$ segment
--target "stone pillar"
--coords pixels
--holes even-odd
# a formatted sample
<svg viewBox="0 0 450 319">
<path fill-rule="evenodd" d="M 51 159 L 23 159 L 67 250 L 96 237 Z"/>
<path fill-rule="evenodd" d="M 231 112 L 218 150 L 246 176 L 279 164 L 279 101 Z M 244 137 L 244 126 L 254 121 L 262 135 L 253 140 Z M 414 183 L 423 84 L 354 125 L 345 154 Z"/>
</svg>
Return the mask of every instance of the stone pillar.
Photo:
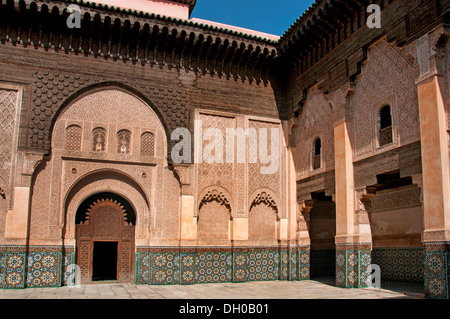
<svg viewBox="0 0 450 319">
<path fill-rule="evenodd" d="M 335 126 L 334 130 L 335 140 L 335 172 L 336 194 L 336 242 L 344 243 L 353 242 L 351 237 L 354 233 L 354 213 L 355 209 L 354 202 L 354 182 L 352 156 L 352 149 L 349 134 L 349 122 L 345 121 Z"/>
<path fill-rule="evenodd" d="M 446 112 L 444 101 L 445 87 L 444 79 L 439 71 L 439 48 L 433 47 L 434 56 L 429 57 L 430 48 L 434 34 L 424 36 L 418 40 L 419 64 L 419 77 L 416 82 L 418 93 L 422 155 L 423 189 L 424 223 L 423 241 L 425 250 L 425 293 L 427 298 L 440 299 L 449 299 L 450 291 L 448 277 L 449 273 L 450 229 L 450 203 L 449 154 Z M 444 43 L 448 37 L 448 30 L 436 30 L 441 35 L 436 43 Z"/>
<path fill-rule="evenodd" d="M 234 241 L 247 241 L 248 239 L 248 227 L 249 227 L 248 223 L 248 219 L 247 217 L 243 218 L 234 217 L 231 222 L 231 240 Z"/>
<path fill-rule="evenodd" d="M 336 208 L 336 283 L 338 287 L 356 288 L 366 286 L 365 279 L 368 277 L 366 271 L 371 261 L 371 243 L 363 242 L 359 235 L 359 228 L 357 216 L 355 212 L 355 194 L 353 164 L 353 155 L 349 132 L 350 126 L 350 122 L 345 120 L 335 125 L 334 129 L 335 141 L 335 174 L 336 192 L 335 196 Z"/>
<path fill-rule="evenodd" d="M 283 123 L 284 134 L 285 138 L 286 156 L 286 198 L 287 206 L 286 204 L 287 213 L 286 215 L 288 220 L 287 231 L 287 239 L 291 242 L 295 242 L 297 238 L 297 190 L 296 170 L 294 158 L 294 153 L 296 150 L 296 138 L 297 126 L 295 117 L 293 120 Z"/>
<path fill-rule="evenodd" d="M 298 226 L 297 227 L 298 255 L 299 259 L 298 264 L 299 273 L 298 280 L 310 280 L 310 264 L 311 266 L 310 257 L 310 248 L 311 244 L 310 233 L 310 213 L 314 205 L 314 201 L 310 200 L 306 200 L 299 203 L 297 222 Z"/>
<path fill-rule="evenodd" d="M 181 198 L 181 240 L 197 240 L 197 218 L 194 216 L 195 212 L 195 201 L 193 195 L 182 195 Z"/>
<path fill-rule="evenodd" d="M 17 173 L 19 177 L 14 187 L 13 198 L 13 203 L 12 210 L 8 211 L 6 216 L 5 235 L 6 239 L 20 240 L 15 242 L 17 244 L 25 244 L 28 237 L 29 219 L 29 213 L 31 201 L 30 193 L 32 185 L 32 176 L 36 168 L 43 159 L 43 154 L 29 153 L 23 153 L 18 155 L 19 160 L 21 160 L 22 164 L 21 171 L 19 167 Z"/>
<path fill-rule="evenodd" d="M 180 234 L 180 242 L 197 240 L 197 219 L 195 207 L 195 199 L 193 193 L 193 188 L 191 182 L 192 167 L 187 165 L 185 166 L 179 165 L 173 168 L 178 176 L 181 187 L 181 199 Z"/>
</svg>

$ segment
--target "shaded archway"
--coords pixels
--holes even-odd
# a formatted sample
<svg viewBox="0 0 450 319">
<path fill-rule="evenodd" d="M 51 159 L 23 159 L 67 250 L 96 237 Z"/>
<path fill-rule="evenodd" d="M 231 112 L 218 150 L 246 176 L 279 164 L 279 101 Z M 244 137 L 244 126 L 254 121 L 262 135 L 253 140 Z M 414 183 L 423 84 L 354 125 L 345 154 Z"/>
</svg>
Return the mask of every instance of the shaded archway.
<svg viewBox="0 0 450 319">
<path fill-rule="evenodd" d="M 311 196 L 314 202 L 314 205 L 310 212 L 310 237 L 311 241 L 310 264 L 310 274 L 311 278 L 324 277 L 334 277 L 336 273 L 336 252 L 335 247 L 336 225 L 336 210 L 335 203 L 330 196 L 326 196 L 324 192 L 316 192 L 311 194 Z"/>
<path fill-rule="evenodd" d="M 106 193 L 98 193 L 89 197 L 80 204 L 77 210 L 76 217 L 76 259 L 81 271 L 81 278 L 82 282 L 87 282 L 105 280 L 109 280 L 125 282 L 131 281 L 133 277 L 134 267 L 134 245 L 136 218 L 136 214 L 130 203 L 120 195 L 104 192 Z"/>
</svg>

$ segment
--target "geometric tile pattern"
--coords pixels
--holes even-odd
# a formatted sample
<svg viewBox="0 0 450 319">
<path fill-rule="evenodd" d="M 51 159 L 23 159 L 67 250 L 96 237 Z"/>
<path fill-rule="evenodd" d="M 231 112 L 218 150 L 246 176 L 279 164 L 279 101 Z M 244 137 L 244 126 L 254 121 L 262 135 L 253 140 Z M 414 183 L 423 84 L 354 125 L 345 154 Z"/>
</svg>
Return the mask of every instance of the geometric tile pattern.
<svg viewBox="0 0 450 319">
<path fill-rule="evenodd" d="M 185 249 L 181 252 L 175 248 L 171 252 L 169 248 L 161 252 L 143 252 L 144 248 L 141 248 L 141 252 L 136 253 L 136 270 L 135 283 L 140 284 L 161 285 L 180 284 L 184 285 L 204 283 L 215 283 L 261 281 L 284 280 L 309 280 L 310 258 L 309 251 L 277 251 L 273 250 L 263 251 L 245 251 L 241 249 L 228 251 L 209 249 L 205 252 Z"/>
<path fill-rule="evenodd" d="M 336 253 L 335 249 L 327 249 L 325 250 L 311 250 L 311 277 L 330 276 L 334 276 L 336 271 L 336 265 L 335 261 L 336 257 Z"/>
<path fill-rule="evenodd" d="M 233 282 L 247 282 L 248 280 L 248 254 L 245 252 L 233 252 Z"/>
<path fill-rule="evenodd" d="M 349 250 L 351 251 L 346 251 L 346 260 L 347 262 L 346 267 L 347 271 L 346 276 L 347 278 L 346 287 L 357 287 L 358 285 L 358 276 L 359 270 L 358 265 L 359 267 L 358 258 L 358 251 L 354 250 Z"/>
<path fill-rule="evenodd" d="M 73 252 L 64 252 L 62 258 L 63 258 L 62 271 L 62 277 L 63 275 L 62 281 L 62 285 L 66 286 L 69 284 L 68 281 L 69 275 L 73 274 L 73 270 L 68 268 L 71 266 L 75 264 L 75 253 Z M 71 282 L 72 285 L 75 282 Z"/>
<path fill-rule="evenodd" d="M 8 289 L 25 288 L 25 253 L 0 253 L 0 266 L 1 270 L 0 277 L 0 287 Z"/>
<path fill-rule="evenodd" d="M 346 261 L 347 255 L 345 250 L 343 251 L 336 251 L 336 286 L 341 287 L 346 287 L 347 279 L 346 277 L 347 273 L 346 269 L 347 259 Z"/>
<path fill-rule="evenodd" d="M 299 253 L 296 251 L 290 251 L 289 254 L 288 258 L 290 259 L 289 262 L 288 276 L 286 279 L 283 274 L 281 279 L 292 281 L 297 281 L 299 277 Z"/>
<path fill-rule="evenodd" d="M 372 251 L 372 263 L 380 266 L 382 280 L 411 282 L 424 282 L 424 252 L 423 248 L 407 248 L 381 249 L 377 248 Z"/>
<path fill-rule="evenodd" d="M 68 262 L 67 256 L 63 256 L 63 248 L 60 246 L 30 246 L 19 245 L 15 246 L 0 246 L 0 288 L 20 288 L 33 287 L 37 288 L 46 287 L 60 287 L 63 283 L 64 274 L 65 270 L 64 263 Z"/>
<path fill-rule="evenodd" d="M 336 250 L 336 287 L 355 288 L 367 287 L 366 281 L 368 277 L 368 267 L 371 263 L 371 251 L 367 249 L 354 249 L 350 250 Z"/>
<path fill-rule="evenodd" d="M 181 269 L 181 284 L 187 285 L 190 284 L 195 284 L 196 280 L 196 254 L 192 253 L 181 253 L 180 255 Z"/>
<path fill-rule="evenodd" d="M 289 280 L 290 264 L 290 260 L 291 260 L 290 256 L 290 252 L 287 252 L 284 251 L 280 252 L 281 267 L 280 276 L 279 280 Z"/>
<path fill-rule="evenodd" d="M 150 271 L 150 265 L 149 260 L 150 258 L 149 253 L 143 252 L 140 252 L 136 253 L 136 272 L 135 277 L 136 275 L 135 282 L 137 284 L 149 284 L 150 277 L 149 269 Z"/>
<path fill-rule="evenodd" d="M 30 252 L 27 257 L 27 281 L 26 283 L 27 287 L 57 287 L 61 286 L 61 269 L 60 271 L 61 264 L 62 254 L 53 252 L 52 253 L 38 252 Z"/>
<path fill-rule="evenodd" d="M 228 251 L 211 249 L 206 252 L 199 252 L 194 249 L 181 252 L 178 248 L 167 249 L 162 252 L 136 252 L 136 283 L 159 285 L 257 281 L 274 280 L 309 280 L 312 263 L 317 263 L 317 252 L 310 252 L 309 248 L 298 247 L 293 250 L 280 251 L 279 249 L 255 250 L 242 248 Z M 367 268 L 369 264 L 378 264 L 381 269 L 382 279 L 399 279 L 403 281 L 419 282 L 424 279 L 427 298 L 442 299 L 449 298 L 450 262 L 450 254 L 444 249 L 431 250 L 404 248 L 406 249 L 376 249 L 372 252 L 367 249 L 336 250 L 336 285 L 342 287 L 364 287 L 368 275 Z M 67 270 L 75 261 L 75 252 L 65 251 L 59 247 L 30 247 L 28 253 L 20 246 L 3 247 L 0 253 L 0 288 L 51 287 L 56 287 L 67 284 Z M 311 261 L 312 255 L 316 260 Z"/>
<path fill-rule="evenodd" d="M 172 253 L 150 253 L 151 261 L 151 270 L 150 283 L 154 285 L 165 285 L 180 284 L 180 257 L 179 253 Z"/>
<path fill-rule="evenodd" d="M 298 252 L 299 261 L 298 263 L 299 265 L 298 269 L 299 271 L 298 280 L 309 280 L 310 278 L 311 258 L 310 251 L 305 250 L 304 252 L 303 250 Z"/>
<path fill-rule="evenodd" d="M 279 276 L 279 252 L 265 251 L 261 252 L 250 252 L 248 255 L 248 281 L 257 281 L 278 280 Z"/>
<path fill-rule="evenodd" d="M 449 269 L 448 265 L 449 261 L 448 252 L 444 251 L 425 251 L 425 281 L 424 279 L 425 293 L 428 299 L 449 299 Z"/>
<path fill-rule="evenodd" d="M 368 267 L 372 264 L 372 258 L 371 251 L 369 250 L 360 250 L 359 249 L 358 254 L 359 271 L 358 278 L 359 280 L 358 287 L 367 287 L 367 281 L 369 277 Z"/>
<path fill-rule="evenodd" d="M 197 254 L 196 259 L 196 272 L 197 276 L 196 281 L 198 283 L 217 283 L 232 282 L 232 257 L 231 253 L 220 252 L 218 253 L 201 253 Z"/>
</svg>

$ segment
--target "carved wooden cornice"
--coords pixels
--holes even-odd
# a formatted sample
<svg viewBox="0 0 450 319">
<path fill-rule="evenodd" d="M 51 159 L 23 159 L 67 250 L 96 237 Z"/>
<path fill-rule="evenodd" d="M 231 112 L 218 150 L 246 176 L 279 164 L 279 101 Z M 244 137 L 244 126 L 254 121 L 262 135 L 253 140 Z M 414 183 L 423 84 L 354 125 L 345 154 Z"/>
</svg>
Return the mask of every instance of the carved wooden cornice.
<svg viewBox="0 0 450 319">
<path fill-rule="evenodd" d="M 69 1 L 45 0 L 0 0 L 0 42 L 10 42 L 14 45 L 32 46 L 37 49 L 53 50 L 126 61 L 152 66 L 156 64 L 174 68 L 182 68 L 199 72 L 225 75 L 229 77 L 267 81 L 269 69 L 277 55 L 274 41 L 234 31 L 185 20 L 129 10 L 112 8 L 94 3 L 74 0 Z M 67 21 L 71 13 L 67 11 L 68 4 L 79 4 L 81 11 L 81 28 L 67 28 Z"/>
<path fill-rule="evenodd" d="M 363 17 L 365 16 L 365 11 L 370 2 L 367 0 L 316 0 L 290 27 L 283 35 L 280 39 L 278 49 L 280 55 L 295 64 L 299 63 L 300 60 L 308 56 L 318 59 L 341 43 L 347 37 L 365 24 Z"/>
</svg>

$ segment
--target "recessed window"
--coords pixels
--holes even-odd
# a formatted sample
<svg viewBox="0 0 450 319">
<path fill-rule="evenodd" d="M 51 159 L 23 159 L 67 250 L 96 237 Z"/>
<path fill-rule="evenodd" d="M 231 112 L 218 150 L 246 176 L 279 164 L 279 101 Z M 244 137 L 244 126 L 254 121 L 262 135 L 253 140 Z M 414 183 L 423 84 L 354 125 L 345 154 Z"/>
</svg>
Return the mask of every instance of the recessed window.
<svg viewBox="0 0 450 319">
<path fill-rule="evenodd" d="M 322 152 L 321 147 L 321 139 L 319 138 L 317 138 L 314 143 L 313 148 L 313 169 L 316 170 L 320 168 L 321 168 L 321 156 Z"/>
<path fill-rule="evenodd" d="M 82 129 L 80 126 L 76 125 L 71 125 L 66 128 L 66 146 L 65 146 L 67 150 L 79 151 L 81 150 L 82 134 Z"/>
<path fill-rule="evenodd" d="M 131 136 L 131 132 L 127 130 L 122 130 L 117 133 L 118 146 L 118 153 L 121 154 L 126 154 L 130 153 Z"/>
<path fill-rule="evenodd" d="M 380 146 L 383 146 L 389 144 L 393 142 L 392 123 L 391 107 L 389 105 L 385 105 L 380 111 L 379 116 L 379 141 Z"/>
<path fill-rule="evenodd" d="M 141 135 L 141 146 L 140 144 L 141 151 L 141 156 L 154 156 L 155 142 L 155 137 L 153 133 L 149 132 L 146 132 Z"/>
<path fill-rule="evenodd" d="M 93 130 L 93 151 L 96 152 L 101 152 L 105 151 L 106 147 L 106 131 L 104 128 L 98 127 Z"/>
</svg>

